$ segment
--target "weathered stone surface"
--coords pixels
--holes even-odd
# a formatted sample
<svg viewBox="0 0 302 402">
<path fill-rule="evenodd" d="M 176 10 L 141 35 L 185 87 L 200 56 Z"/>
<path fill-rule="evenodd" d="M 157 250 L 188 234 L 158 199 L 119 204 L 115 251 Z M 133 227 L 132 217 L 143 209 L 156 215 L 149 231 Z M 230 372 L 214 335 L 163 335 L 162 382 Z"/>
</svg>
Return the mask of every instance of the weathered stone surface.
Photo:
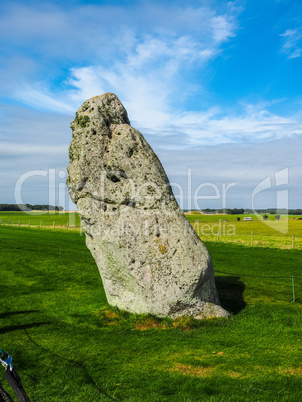
<svg viewBox="0 0 302 402">
<path fill-rule="evenodd" d="M 68 168 L 69 176 L 67 181 L 71 198 L 76 203 L 86 235 L 86 243 L 97 263 L 109 303 L 122 309 L 137 313 L 149 313 L 154 315 L 175 317 L 186 315 L 201 318 L 227 316 L 227 312 L 220 307 L 215 285 L 213 267 L 209 253 L 179 208 L 173 194 L 167 177 L 159 160 L 140 132 L 130 126 L 126 110 L 114 94 L 110 93 L 87 100 L 79 109 L 72 123 L 73 137 L 70 147 L 70 164 Z"/>
</svg>

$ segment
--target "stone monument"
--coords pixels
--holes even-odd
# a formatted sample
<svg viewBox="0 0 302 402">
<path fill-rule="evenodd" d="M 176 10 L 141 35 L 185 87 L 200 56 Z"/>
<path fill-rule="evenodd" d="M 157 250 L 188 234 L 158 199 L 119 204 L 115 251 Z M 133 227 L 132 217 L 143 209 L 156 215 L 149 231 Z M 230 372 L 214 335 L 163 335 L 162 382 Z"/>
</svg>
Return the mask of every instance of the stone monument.
<svg viewBox="0 0 302 402">
<path fill-rule="evenodd" d="M 82 226 L 86 234 L 86 243 L 96 262 L 100 272 L 109 304 L 134 313 L 149 313 L 160 317 L 167 316 L 174 318 L 184 315 L 200 319 L 212 317 L 225 317 L 229 314 L 220 306 L 215 284 L 213 265 L 208 251 L 195 232 L 180 209 L 175 199 L 166 174 L 158 158 L 140 132 L 131 126 L 125 109 L 117 97 L 112 92 L 89 99 L 77 110 L 75 118 L 71 124 L 73 135 L 69 151 L 70 157 L 67 183 L 72 201 L 77 204 Z"/>
</svg>

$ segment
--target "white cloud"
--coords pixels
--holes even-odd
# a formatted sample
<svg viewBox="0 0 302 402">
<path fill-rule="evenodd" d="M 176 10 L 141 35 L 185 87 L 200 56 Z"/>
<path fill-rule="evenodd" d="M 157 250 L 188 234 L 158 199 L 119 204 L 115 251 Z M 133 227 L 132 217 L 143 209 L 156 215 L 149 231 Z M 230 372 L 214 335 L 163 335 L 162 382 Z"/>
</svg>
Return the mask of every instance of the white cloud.
<svg viewBox="0 0 302 402">
<path fill-rule="evenodd" d="M 113 56 L 127 54 L 142 35 L 150 35 L 155 37 L 168 36 L 172 38 L 179 36 L 196 36 L 202 39 L 203 43 L 222 43 L 234 35 L 235 23 L 235 11 L 227 5 L 219 8 L 219 12 L 209 6 L 198 6 L 194 7 L 177 2 L 170 4 L 157 1 L 143 1 L 126 7 L 114 5 L 87 4 L 70 7 L 49 2 L 37 2 L 33 5 L 17 4 L 8 2 L 3 6 L 0 18 L 0 34 L 2 38 L 10 43 L 18 46 L 20 50 L 33 51 L 37 54 L 53 58 L 57 56 L 71 58 L 87 62 L 92 56 L 94 64 L 96 58 L 109 60 Z M 31 50 L 31 43 L 35 45 Z"/>
<path fill-rule="evenodd" d="M 211 22 L 213 29 L 213 36 L 214 40 L 220 43 L 224 42 L 230 38 L 235 36 L 234 33 L 234 29 L 233 25 L 226 16 L 213 16 L 211 20 Z"/>
<path fill-rule="evenodd" d="M 110 90 L 116 92 L 125 105 L 133 125 L 143 132 L 151 135 L 160 132 L 162 136 L 170 136 L 174 133 L 179 138 L 172 142 L 168 140 L 166 145 L 170 148 L 201 145 L 208 145 L 239 142 L 250 142 L 250 143 L 300 135 L 302 134 L 302 120 L 294 117 L 283 117 L 270 112 L 268 108 L 276 102 L 263 103 L 258 105 L 246 105 L 241 113 L 235 113 L 231 110 L 222 110 L 218 107 L 212 107 L 205 111 L 188 111 L 181 113 L 171 107 L 169 102 L 173 92 L 173 88 L 171 89 L 169 80 L 165 82 L 161 81 L 154 72 L 140 76 L 135 76 L 130 69 L 115 66 L 109 71 L 96 67 L 74 70 L 74 85 L 78 85 L 78 90 L 72 95 L 78 97 L 79 101 L 96 95 L 95 88 L 99 89 L 101 93 Z"/>
<path fill-rule="evenodd" d="M 7 143 L 11 142 L 17 145 L 20 144 L 25 144 L 33 146 L 38 145 L 44 145 L 46 149 L 49 146 L 66 144 L 70 142 L 71 136 L 71 130 L 69 126 L 71 120 L 72 120 L 74 113 L 67 115 L 43 112 L 29 109 L 21 106 L 11 105 L 5 105 L 0 107 L 0 115 L 1 119 L 0 132 L 0 141 Z"/>
<path fill-rule="evenodd" d="M 299 28 L 293 29 L 287 29 L 284 33 L 279 35 L 283 38 L 283 40 L 282 51 L 287 55 L 289 59 L 292 59 L 301 57 L 302 53 L 302 29 L 300 26 Z"/>
<path fill-rule="evenodd" d="M 249 143 L 298 135 L 302 135 L 302 122 L 291 118 L 285 118 L 271 113 L 266 110 L 262 110 L 254 113 L 245 113 L 241 115 L 232 115 L 231 113 L 226 116 L 220 117 L 211 116 L 207 113 L 195 113 L 189 112 L 175 121 L 175 126 L 187 134 L 191 145 L 197 144 L 201 145 L 227 143 L 232 142 L 251 142 Z"/>
<path fill-rule="evenodd" d="M 0 192 L 1 202 L 15 203 L 14 194 L 14 187 L 18 179 L 26 172 L 37 170 L 42 170 L 46 172 L 50 169 L 56 169 L 57 172 L 65 170 L 68 163 L 68 148 L 71 138 L 71 130 L 68 125 L 73 118 L 69 115 L 43 113 L 19 106 L 13 105 L 7 105 L 0 108 L 1 123 L 0 128 Z M 25 202 L 30 202 L 34 203 L 39 202 L 44 203 L 48 203 L 48 192 L 47 179 L 40 179 L 40 181 L 34 178 L 27 181 L 24 190 L 27 194 L 24 198 Z M 64 179 L 60 179 L 56 174 L 56 179 L 57 183 L 64 183 Z"/>
<path fill-rule="evenodd" d="M 0 146 L 0 172 L 9 172 L 1 176 L 1 195 L 14 202 L 7 193 L 20 174 L 31 169 L 65 168 L 68 163 L 68 144 L 71 138 L 69 124 L 75 111 L 85 99 L 107 92 L 115 92 L 126 107 L 132 124 L 144 134 L 161 159 L 172 181 L 181 180 L 184 167 L 192 167 L 195 180 L 212 181 L 220 185 L 222 181 L 236 181 L 241 190 L 236 193 L 236 198 L 243 201 L 248 189 L 266 176 L 267 172 L 284 168 L 283 164 L 290 165 L 290 174 L 299 184 L 299 144 L 302 127 L 300 118 L 282 116 L 272 112 L 269 104 L 243 106 L 242 110 L 223 110 L 218 106 L 212 105 L 201 110 L 198 102 L 206 95 L 204 72 L 211 62 L 225 51 L 227 42 L 236 36 L 237 29 L 236 12 L 229 2 L 222 2 L 215 10 L 208 1 L 194 2 L 200 6 L 193 7 L 184 2 L 143 1 L 126 7 L 95 5 L 71 5 L 37 2 L 30 6 L 7 1 L 0 17 L 0 33 L 4 57 L 0 55 L 1 69 L 1 96 L 6 100 L 24 104 L 27 108 L 10 106 L 1 111 Z M 282 36 L 283 50 L 289 58 L 301 57 L 301 28 L 287 30 Z M 29 185 L 27 202 L 46 202 L 39 186 L 31 193 Z M 194 94 L 194 104 L 185 101 Z M 242 203 L 229 205 L 241 207 Z"/>
<path fill-rule="evenodd" d="M 236 184 L 227 194 L 227 207 L 251 208 L 252 193 L 257 184 L 270 175 L 273 179 L 275 173 L 285 168 L 289 168 L 289 183 L 286 187 L 289 191 L 289 202 L 290 208 L 299 208 L 301 200 L 300 178 L 301 174 L 299 149 L 301 140 L 298 138 L 280 139 L 260 143 L 222 144 L 211 146 L 174 150 L 170 152 L 159 151 L 158 155 L 171 181 L 181 185 L 184 192 L 185 204 L 189 200 L 188 189 L 188 182 L 191 180 L 192 193 L 203 183 L 211 183 L 218 188 L 221 196 L 223 185 Z M 276 188 L 274 187 L 271 192 L 266 191 L 258 197 L 256 205 L 263 208 L 276 207 Z M 200 208 L 222 208 L 222 197 L 217 200 L 212 199 L 200 201 Z M 191 179 L 187 169 L 191 170 Z M 205 189 L 200 195 L 205 195 Z M 175 190 L 175 195 L 180 192 Z"/>
<path fill-rule="evenodd" d="M 62 145 L 50 145 L 46 146 L 43 144 L 38 145 L 32 144 L 21 143 L 5 142 L 0 141 L 0 158 L 9 158 L 17 156 L 29 156 L 34 157 L 38 155 L 41 156 L 56 154 L 57 155 L 66 155 L 66 151 L 68 148 L 68 144 Z"/>
<path fill-rule="evenodd" d="M 55 99 L 55 95 L 51 94 L 52 95 L 45 93 L 45 89 L 43 90 L 39 90 L 26 85 L 19 90 L 17 95 L 16 93 L 16 97 L 20 101 L 27 105 L 41 110 L 54 111 L 58 111 L 63 114 L 70 113 L 74 112 L 74 107 L 65 102 Z"/>
<path fill-rule="evenodd" d="M 29 56 L 33 50 L 32 60 L 38 55 L 42 59 L 43 75 L 36 71 L 37 65 L 32 66 L 38 78 L 36 83 L 28 71 L 25 77 L 25 84 L 18 81 L 15 87 L 10 75 L 16 76 L 16 70 L 7 69 L 5 76 L 11 84 L 5 88 L 7 98 L 11 98 L 35 108 L 62 112 L 69 112 L 89 97 L 100 93 L 114 90 L 131 106 L 133 102 L 127 99 L 127 94 L 135 92 L 140 111 L 146 106 L 150 112 L 160 116 L 155 110 L 165 110 L 164 104 L 174 103 L 179 98 L 183 103 L 187 92 L 195 90 L 186 75 L 195 72 L 220 53 L 224 43 L 235 36 L 236 26 L 234 9 L 226 6 L 217 11 L 208 6 L 198 7 L 187 6 L 176 2 L 168 5 L 155 2 L 142 2 L 135 6 L 125 7 L 98 5 L 85 5 L 69 8 L 65 8 L 47 3 L 42 3 L 35 7 L 20 5 L 19 7 L 5 6 L 0 25 L 0 33 L 4 42 L 18 47 L 20 55 L 24 52 Z M 55 61 L 58 57 L 61 65 L 63 60 L 74 61 L 70 77 L 65 77 L 65 86 L 52 81 L 55 74 L 51 69 L 57 69 Z M 45 74 L 47 67 L 47 60 L 51 60 L 49 74 Z M 82 67 L 77 67 L 79 59 Z"/>
<path fill-rule="evenodd" d="M 207 61 L 217 53 L 218 49 L 217 45 L 218 41 L 209 46 L 193 38 L 186 36 L 182 36 L 175 38 L 167 37 L 163 37 L 160 39 L 152 37 L 148 37 L 137 45 L 133 53 L 128 58 L 127 65 L 135 69 L 139 69 L 144 67 L 150 63 L 153 65 L 159 61 L 162 63 L 172 62 L 177 63 L 180 65 L 184 63 L 202 62 Z"/>
<path fill-rule="evenodd" d="M 263 137 L 261 143 L 256 143 L 255 122 L 259 117 L 258 125 L 264 124 L 268 118 L 274 120 L 274 115 L 268 115 L 256 107 L 249 107 L 247 114 L 242 114 L 241 118 L 229 117 L 229 132 L 242 130 L 245 140 L 240 143 L 220 143 L 221 139 L 215 138 L 212 142 L 195 137 L 195 132 L 189 134 L 177 124 L 163 126 L 163 130 L 151 130 L 146 133 L 141 130 L 159 157 L 171 181 L 180 184 L 185 192 L 185 200 L 187 204 L 187 169 L 192 169 L 192 192 L 202 183 L 212 182 L 221 191 L 223 183 L 228 184 L 235 182 L 236 186 L 228 192 L 227 207 L 250 207 L 252 189 L 263 179 L 286 167 L 289 168 L 290 183 L 288 187 L 291 207 L 300 207 L 300 185 L 301 165 L 299 149 L 301 141 L 298 135 L 292 135 L 286 138 L 276 136 L 273 141 L 267 141 Z M 0 192 L 2 202 L 14 202 L 13 189 L 19 177 L 30 170 L 56 168 L 57 173 L 68 165 L 68 143 L 71 138 L 69 126 L 70 116 L 40 114 L 35 111 L 29 111 L 12 105 L 9 110 L 5 110 L 1 117 L 7 130 L 0 132 Z M 24 202 L 35 203 L 47 203 L 47 178 L 39 181 L 35 179 L 28 180 L 24 188 Z M 197 124 L 201 127 L 207 127 L 207 137 L 216 133 L 220 109 L 214 108 L 205 113 L 198 115 L 198 123 L 184 114 L 178 117 L 187 124 Z M 259 199 L 259 207 L 274 207 L 274 198 L 269 194 L 263 194 L 263 198 Z M 209 200 L 199 202 L 202 207 L 221 207 L 221 200 Z M 15 131 L 18 135 L 14 142 L 8 140 Z M 248 114 L 252 109 L 255 113 L 250 123 Z M 64 179 L 59 179 L 56 173 L 57 182 L 64 183 Z M 226 123 L 221 123 L 221 132 Z M 13 115 L 15 123 L 10 125 Z M 188 142 L 188 134 L 191 141 L 195 138 L 194 142 Z M 275 123 L 279 121 L 277 115 Z M 278 131 L 279 135 L 283 128 Z"/>
<path fill-rule="evenodd" d="M 246 142 L 250 143 L 300 135 L 302 134 L 302 124 L 301 119 L 293 117 L 283 117 L 270 112 L 269 108 L 275 102 L 264 103 L 257 105 L 245 105 L 240 113 L 229 110 L 223 110 L 219 107 L 212 107 L 207 110 L 181 112 L 171 106 L 171 98 L 176 95 L 179 88 L 174 88 L 172 72 L 167 80 L 161 80 L 160 73 L 164 74 L 166 69 L 170 72 L 170 66 L 164 63 L 160 71 L 153 69 L 140 74 L 132 67 L 133 59 L 130 66 L 117 63 L 109 69 L 97 66 L 73 69 L 68 82 L 74 89 L 62 94 L 62 98 L 54 100 L 50 95 L 45 96 L 37 91 L 28 91 L 28 97 L 36 95 L 36 101 L 43 105 L 43 101 L 55 110 L 68 112 L 76 110 L 85 99 L 110 91 L 115 92 L 126 107 L 132 125 L 146 134 L 153 135 L 159 132 L 164 136 L 178 135 L 174 141 L 161 142 L 171 149 L 201 145 L 210 145 L 227 143 Z"/>
</svg>

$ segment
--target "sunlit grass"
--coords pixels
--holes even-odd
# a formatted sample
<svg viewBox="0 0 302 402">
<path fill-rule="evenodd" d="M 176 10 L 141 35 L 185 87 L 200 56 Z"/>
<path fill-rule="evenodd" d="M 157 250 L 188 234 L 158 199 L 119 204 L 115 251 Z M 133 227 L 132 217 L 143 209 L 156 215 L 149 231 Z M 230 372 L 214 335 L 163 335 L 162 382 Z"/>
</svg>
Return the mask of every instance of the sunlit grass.
<svg viewBox="0 0 302 402">
<path fill-rule="evenodd" d="M 214 215 L 210 216 L 211 219 L 207 221 L 208 217 L 203 215 L 197 217 L 193 215 L 187 215 L 188 219 L 203 241 L 216 241 L 240 244 L 248 246 L 258 246 L 289 249 L 293 247 L 297 249 L 302 249 L 302 220 L 298 220 L 298 217 L 289 216 L 289 218 L 283 217 L 279 220 L 262 221 L 253 215 L 253 221 L 242 221 L 243 215 L 237 217 L 242 218 L 238 222 L 236 216 L 228 215 Z"/>
<path fill-rule="evenodd" d="M 0 231 L 1 294 L 0 311 L 1 347 L 12 354 L 15 366 L 32 401 L 148 401 L 297 401 L 301 399 L 301 387 L 302 281 L 295 280 L 296 302 L 292 304 L 292 291 L 291 276 L 301 276 L 301 252 L 297 250 L 277 250 L 213 242 L 206 243 L 211 253 L 216 271 L 216 281 L 222 305 L 232 314 L 229 319 L 197 321 L 186 317 L 177 320 L 161 319 L 151 316 L 130 314 L 111 307 L 107 303 L 98 270 L 79 233 L 1 226 Z"/>
<path fill-rule="evenodd" d="M 64 226 L 75 227 L 80 228 L 80 220 L 79 216 L 77 212 L 60 212 L 56 211 L 46 212 L 41 211 L 25 212 L 6 212 L 0 211 L 0 219 L 2 225 L 26 226 L 47 227 L 60 227 Z"/>
<path fill-rule="evenodd" d="M 243 221 L 244 215 L 198 215 L 186 214 L 187 218 L 203 241 L 223 242 L 239 244 L 250 246 L 290 249 L 293 247 L 302 250 L 302 220 L 299 220 L 300 216 L 281 216 L 281 220 L 276 220 L 274 215 L 268 215 L 268 221 L 264 221 L 262 216 L 257 216 L 252 214 L 248 215 L 252 217 L 253 221 Z M 0 212 L 0 219 L 3 225 L 21 226 L 39 228 L 53 228 L 61 230 L 67 229 L 80 230 L 80 221 L 78 213 L 58 212 L 53 213 L 37 212 L 26 213 L 22 212 Z M 240 217 L 240 221 L 236 220 Z"/>
</svg>

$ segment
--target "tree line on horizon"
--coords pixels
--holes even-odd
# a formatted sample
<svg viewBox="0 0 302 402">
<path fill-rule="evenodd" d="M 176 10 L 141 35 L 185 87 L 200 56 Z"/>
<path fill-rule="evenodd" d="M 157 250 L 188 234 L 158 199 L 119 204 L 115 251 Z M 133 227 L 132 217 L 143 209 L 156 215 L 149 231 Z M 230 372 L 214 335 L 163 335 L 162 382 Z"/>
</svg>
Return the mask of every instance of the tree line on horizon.
<svg viewBox="0 0 302 402">
<path fill-rule="evenodd" d="M 56 206 L 43 204 L 37 204 L 33 205 L 29 204 L 0 204 L 0 211 L 11 211 L 15 212 L 26 211 L 31 211 L 35 210 L 44 211 L 63 211 L 64 208 L 60 206 Z"/>
<path fill-rule="evenodd" d="M 197 211 L 203 213 L 224 213 L 232 215 L 238 215 L 250 213 L 271 214 L 281 214 L 298 215 L 302 215 L 302 209 L 284 209 L 278 210 L 273 208 L 263 209 L 255 209 L 257 210 L 239 208 L 227 209 L 217 209 L 205 208 L 207 209 Z M 0 204 L 0 211 L 12 211 L 16 212 L 25 211 L 31 211 L 35 210 L 42 211 L 63 211 L 64 209 L 63 207 L 44 204 L 34 204 L 36 205 L 28 204 Z M 193 211 L 188 209 L 184 209 L 183 212 L 188 212 Z"/>
</svg>

